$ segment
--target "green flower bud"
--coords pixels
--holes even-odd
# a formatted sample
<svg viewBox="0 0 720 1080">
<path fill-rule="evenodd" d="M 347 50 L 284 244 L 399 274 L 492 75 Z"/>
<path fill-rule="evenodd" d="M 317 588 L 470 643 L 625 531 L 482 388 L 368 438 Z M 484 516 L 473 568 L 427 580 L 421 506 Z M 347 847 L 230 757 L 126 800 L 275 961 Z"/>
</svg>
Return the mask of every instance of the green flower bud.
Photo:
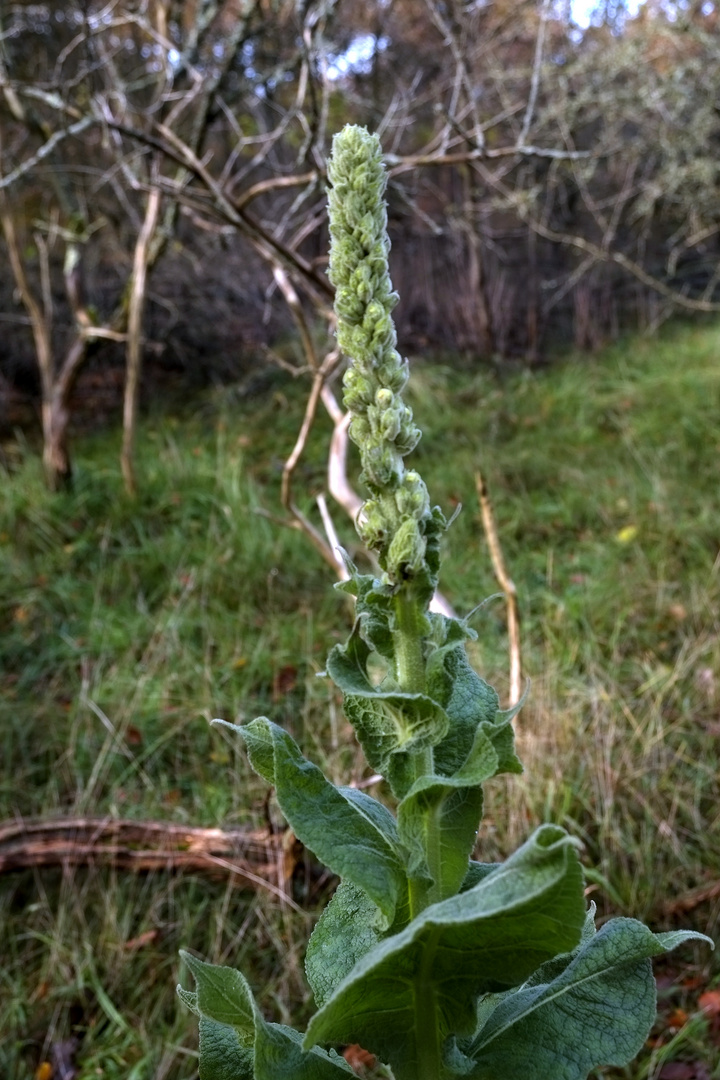
<svg viewBox="0 0 720 1080">
<path fill-rule="evenodd" d="M 417 472 L 408 470 L 403 478 L 402 483 L 396 494 L 396 503 L 398 511 L 401 517 L 412 517 L 418 521 L 428 516 L 430 512 L 429 498 L 426 486 Z"/>
<path fill-rule="evenodd" d="M 363 476 L 365 480 L 372 489 L 379 492 L 388 490 L 393 491 L 398 485 L 402 477 L 403 468 L 402 459 L 395 451 L 393 446 L 385 441 L 376 437 L 367 437 L 362 445 Z"/>
<path fill-rule="evenodd" d="M 349 367 L 345 373 L 343 380 L 345 389 L 344 400 L 346 407 L 350 412 L 359 413 L 368 407 L 374 399 L 374 389 L 371 381 L 354 367 Z"/>
<path fill-rule="evenodd" d="M 417 445 L 420 435 L 410 409 L 400 397 L 408 378 L 407 362 L 398 355 L 392 313 L 398 298 L 392 287 L 388 267 L 389 242 L 384 194 L 387 182 L 378 138 L 361 127 L 349 126 L 334 138 L 332 155 L 328 165 L 331 246 L 329 276 L 336 288 L 337 336 L 339 347 L 352 361 L 344 380 L 344 404 L 352 414 L 349 435 L 361 450 L 362 477 L 375 497 L 367 501 L 358 519 L 358 530 L 364 542 L 376 550 L 391 583 L 397 584 L 424 570 L 434 572 L 424 563 L 429 550 L 425 531 L 432 521 L 426 487 L 416 472 L 406 473 L 403 458 Z"/>
<path fill-rule="evenodd" d="M 359 446 L 363 446 L 372 435 L 371 427 L 366 416 L 359 415 L 354 417 L 350 424 L 349 431 L 350 436 L 355 443 Z"/>
<path fill-rule="evenodd" d="M 387 556 L 387 570 L 390 576 L 396 580 L 402 580 L 422 569 L 426 548 L 426 542 L 420 531 L 418 523 L 415 519 L 409 518 L 402 522 L 391 541 Z"/>
<path fill-rule="evenodd" d="M 368 547 L 375 548 L 383 544 L 387 535 L 387 522 L 378 503 L 370 498 L 365 503 L 358 518 L 357 527 L 360 537 Z"/>
</svg>

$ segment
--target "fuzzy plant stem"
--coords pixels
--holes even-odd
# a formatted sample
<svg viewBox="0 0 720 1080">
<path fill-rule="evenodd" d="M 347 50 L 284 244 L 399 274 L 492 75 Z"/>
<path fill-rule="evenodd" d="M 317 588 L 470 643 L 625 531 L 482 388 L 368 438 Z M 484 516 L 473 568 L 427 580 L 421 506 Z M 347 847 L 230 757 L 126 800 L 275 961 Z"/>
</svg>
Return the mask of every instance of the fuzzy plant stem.
<svg viewBox="0 0 720 1080">
<path fill-rule="evenodd" d="M 344 404 L 351 414 L 350 436 L 360 449 L 363 480 L 371 493 L 358 516 L 358 531 L 365 544 L 376 552 L 384 574 L 382 583 L 393 591 L 395 682 L 404 693 L 425 692 L 425 660 L 424 641 L 429 629 L 427 610 L 432 591 L 428 552 L 438 520 L 431 511 L 427 489 L 418 472 L 406 469 L 404 459 L 418 443 L 421 434 L 402 395 L 408 376 L 408 367 L 397 351 L 392 312 L 399 298 L 392 288 L 388 265 L 389 242 L 384 194 L 387 181 L 378 137 L 357 126 L 348 126 L 335 137 L 328 167 L 331 246 L 329 276 L 336 289 L 337 338 L 340 348 L 351 361 L 344 378 Z M 413 765 L 416 778 L 433 773 L 433 750 L 429 746 L 415 752 Z"/>
</svg>

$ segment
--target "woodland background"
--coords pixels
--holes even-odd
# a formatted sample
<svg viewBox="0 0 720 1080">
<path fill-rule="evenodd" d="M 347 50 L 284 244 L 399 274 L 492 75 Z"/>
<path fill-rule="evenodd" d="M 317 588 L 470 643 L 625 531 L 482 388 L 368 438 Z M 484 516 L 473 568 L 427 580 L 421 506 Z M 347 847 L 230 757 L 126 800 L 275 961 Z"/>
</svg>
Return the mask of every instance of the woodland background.
<svg viewBox="0 0 720 1080">
<path fill-rule="evenodd" d="M 388 158 L 393 276 L 401 298 L 397 325 L 404 348 L 453 350 L 499 366 L 510 358 L 541 364 L 567 345 L 592 350 L 626 329 L 656 329 L 671 313 L 720 310 L 720 38 L 716 3 L 646 3 L 631 17 L 622 2 L 601 5 L 584 28 L 573 22 L 574 8 L 560 0 L 370 0 L 361 4 L 330 0 L 128 0 L 4 3 L 0 16 L 0 204 L 7 262 L 0 278 L 0 399 L 5 405 L 44 402 L 46 466 L 53 487 L 70 473 L 65 431 L 81 371 L 94 392 L 93 411 L 114 405 L 124 384 L 126 426 L 133 427 L 143 353 L 164 381 L 179 373 L 191 386 L 241 378 L 262 368 L 266 351 L 295 328 L 286 288 L 294 289 L 309 321 L 326 327 L 330 295 L 326 281 L 325 162 L 332 133 L 351 120 L 380 131 Z"/>
</svg>

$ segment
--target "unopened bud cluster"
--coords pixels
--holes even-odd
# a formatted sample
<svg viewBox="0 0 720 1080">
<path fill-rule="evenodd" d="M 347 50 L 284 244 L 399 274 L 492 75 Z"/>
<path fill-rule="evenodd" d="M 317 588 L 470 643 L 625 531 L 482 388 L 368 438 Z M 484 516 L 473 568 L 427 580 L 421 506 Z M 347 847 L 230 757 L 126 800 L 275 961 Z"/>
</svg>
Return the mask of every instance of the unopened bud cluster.
<svg viewBox="0 0 720 1080">
<path fill-rule="evenodd" d="M 364 542 L 379 553 L 380 562 L 394 583 L 418 572 L 423 566 L 426 546 L 424 532 L 431 513 L 426 486 L 417 472 L 405 470 L 403 459 L 416 445 L 420 437 L 410 409 L 400 397 L 408 378 L 407 364 L 396 351 L 396 334 L 391 315 L 398 298 L 392 287 L 388 266 L 389 242 L 384 194 L 387 182 L 378 137 L 357 126 L 348 126 L 334 138 L 332 156 L 328 165 L 331 246 L 329 276 L 336 289 L 337 338 L 341 350 L 352 360 L 344 379 L 344 404 L 353 416 L 349 434 L 360 449 L 364 480 L 372 493 L 361 513 L 357 527 Z"/>
</svg>

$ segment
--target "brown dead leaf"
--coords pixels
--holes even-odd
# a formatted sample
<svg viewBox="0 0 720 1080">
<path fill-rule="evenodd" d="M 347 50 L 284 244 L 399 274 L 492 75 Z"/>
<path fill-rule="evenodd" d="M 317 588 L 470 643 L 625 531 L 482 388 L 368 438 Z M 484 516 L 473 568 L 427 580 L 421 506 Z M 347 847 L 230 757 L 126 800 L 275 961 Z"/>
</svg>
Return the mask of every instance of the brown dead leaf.
<svg viewBox="0 0 720 1080">
<path fill-rule="evenodd" d="M 31 1004 L 44 999 L 48 994 L 50 987 L 50 983 L 46 980 L 42 980 L 37 986 L 29 998 Z"/>
<path fill-rule="evenodd" d="M 698 1004 L 700 1008 L 706 1015 L 715 1016 L 720 1016 L 720 990 L 709 990 L 702 993 L 698 999 Z"/>
<path fill-rule="evenodd" d="M 672 1029 L 677 1030 L 685 1026 L 689 1018 L 688 1013 L 683 1009 L 679 1007 L 675 1007 L 669 1014 L 666 1019 L 667 1026 Z"/>
<path fill-rule="evenodd" d="M 142 933 L 136 937 L 125 942 L 124 947 L 125 950 L 137 950 L 155 942 L 160 932 L 156 929 L 152 929 Z"/>
<path fill-rule="evenodd" d="M 690 1019 L 689 1014 L 679 1007 L 668 1014 L 666 1022 L 668 1027 L 678 1031 L 687 1024 Z"/>
<path fill-rule="evenodd" d="M 346 1047 L 342 1055 L 355 1072 L 362 1076 L 366 1069 L 374 1069 L 376 1065 L 376 1057 L 357 1044 L 353 1044 Z"/>
<path fill-rule="evenodd" d="M 138 746 L 142 744 L 143 740 L 143 735 L 140 729 L 132 724 L 128 724 L 125 734 L 126 740 L 129 746 Z"/>
<path fill-rule="evenodd" d="M 700 974 L 689 974 L 681 979 L 681 984 L 684 989 L 690 991 L 698 990 L 705 985 L 706 981 L 705 977 Z"/>
<path fill-rule="evenodd" d="M 297 683 L 298 669 L 293 665 L 286 665 L 276 671 L 273 678 L 272 698 L 274 703 L 278 703 L 282 698 L 296 687 Z"/>
</svg>

